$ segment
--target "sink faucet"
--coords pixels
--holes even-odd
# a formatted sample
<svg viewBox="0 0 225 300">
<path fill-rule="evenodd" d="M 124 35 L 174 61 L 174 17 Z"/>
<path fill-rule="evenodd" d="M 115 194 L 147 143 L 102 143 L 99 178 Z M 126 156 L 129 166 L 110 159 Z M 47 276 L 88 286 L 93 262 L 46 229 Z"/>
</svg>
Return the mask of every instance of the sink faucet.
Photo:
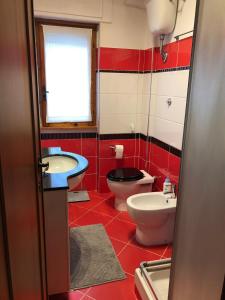
<svg viewBox="0 0 225 300">
<path fill-rule="evenodd" d="M 42 163 L 40 160 L 38 165 L 40 165 L 38 166 L 42 168 L 42 173 L 44 173 L 44 175 L 49 168 L 49 162 L 45 163 Z"/>
<path fill-rule="evenodd" d="M 168 194 L 166 194 L 167 201 L 170 199 L 175 199 L 176 197 L 176 185 L 174 184 L 171 185 L 172 192 Z"/>
</svg>

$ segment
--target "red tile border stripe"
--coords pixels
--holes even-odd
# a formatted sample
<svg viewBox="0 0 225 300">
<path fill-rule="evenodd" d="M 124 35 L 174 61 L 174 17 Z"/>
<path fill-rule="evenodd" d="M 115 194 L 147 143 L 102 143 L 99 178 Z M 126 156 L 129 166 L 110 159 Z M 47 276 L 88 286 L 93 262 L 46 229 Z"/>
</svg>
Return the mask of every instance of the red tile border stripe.
<svg viewBox="0 0 225 300">
<path fill-rule="evenodd" d="M 165 49 L 168 53 L 168 59 L 165 64 L 162 61 L 161 56 L 159 51 L 159 47 L 152 48 L 144 50 L 134 49 L 111 48 L 103 47 L 99 48 L 99 70 L 107 72 L 136 72 L 138 73 L 156 71 L 160 71 L 183 67 L 189 67 L 190 65 L 191 54 L 192 46 L 192 36 L 184 39 L 170 43 L 165 46 Z"/>
</svg>

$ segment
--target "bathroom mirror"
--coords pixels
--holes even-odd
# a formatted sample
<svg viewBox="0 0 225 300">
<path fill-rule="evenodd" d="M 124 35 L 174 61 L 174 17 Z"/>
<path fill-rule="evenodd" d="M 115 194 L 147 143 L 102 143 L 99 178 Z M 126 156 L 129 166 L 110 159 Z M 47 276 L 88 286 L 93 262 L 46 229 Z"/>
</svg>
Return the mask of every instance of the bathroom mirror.
<svg viewBox="0 0 225 300">
<path fill-rule="evenodd" d="M 135 242 L 135 223 L 126 212 L 119 212 L 115 210 L 112 198 L 107 198 L 110 192 L 107 176 L 111 170 L 123 168 L 135 168 L 143 170 L 154 178 L 151 188 L 153 192 L 161 192 L 166 178 L 176 187 L 171 197 L 175 198 L 178 188 L 187 92 L 190 67 L 196 0 L 160 1 L 163 9 L 149 5 L 149 1 L 131 0 L 69 0 L 66 5 L 61 1 L 50 1 L 34 0 L 34 11 L 37 27 L 36 36 L 38 48 L 39 70 L 39 81 L 41 142 L 42 148 L 59 147 L 63 150 L 84 156 L 89 162 L 89 167 L 76 191 L 88 191 L 91 196 L 90 204 L 77 206 L 73 205 L 69 206 L 69 219 L 78 213 L 78 219 L 69 220 L 69 224 L 86 225 L 93 223 L 103 223 L 116 248 L 116 251 L 129 280 L 133 281 L 135 270 L 141 261 L 148 260 L 166 259 L 171 257 L 172 245 L 154 246 L 146 247 Z M 160 24 L 156 24 L 152 30 L 152 11 L 156 9 L 156 13 L 163 13 L 168 4 L 171 11 L 172 29 L 164 24 L 164 30 L 170 30 L 163 34 L 159 29 Z M 62 88 L 57 96 L 52 97 L 51 85 Z M 63 54 L 63 60 L 59 60 L 62 47 L 68 47 L 70 55 Z M 54 57 L 56 50 L 51 51 L 58 42 L 59 56 Z M 93 289 L 93 293 L 87 294 L 95 298 L 97 291 Z M 49 63 L 52 69 L 49 73 L 45 66 Z M 57 79 L 58 69 L 64 75 Z M 130 263 L 125 261 L 126 255 L 131 257 Z M 170 23 L 166 14 L 163 20 Z M 68 70 L 63 69 L 67 62 Z M 71 84 L 63 86 L 64 81 Z M 52 75 L 56 80 L 51 82 Z M 50 62 L 46 63 L 47 55 Z M 71 116 L 71 111 L 77 112 Z M 76 98 L 76 105 L 72 100 Z M 133 299 L 133 293 L 129 299 Z"/>
</svg>

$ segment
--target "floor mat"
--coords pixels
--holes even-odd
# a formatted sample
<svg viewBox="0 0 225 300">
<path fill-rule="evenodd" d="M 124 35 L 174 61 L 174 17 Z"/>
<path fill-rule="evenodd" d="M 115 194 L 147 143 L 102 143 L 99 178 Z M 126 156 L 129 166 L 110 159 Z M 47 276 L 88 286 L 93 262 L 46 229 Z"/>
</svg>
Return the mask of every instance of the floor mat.
<svg viewBox="0 0 225 300">
<path fill-rule="evenodd" d="M 77 202 L 81 202 L 90 201 L 90 199 L 89 195 L 87 191 L 77 191 L 73 192 L 71 191 L 67 191 L 67 202 L 70 203 Z"/>
<path fill-rule="evenodd" d="M 77 289 L 101 284 L 118 280 L 126 279 L 126 277 L 117 258 L 112 245 L 102 224 L 98 224 L 96 225 L 82 226 L 70 229 L 70 259 L 71 281 L 71 289 Z"/>
</svg>

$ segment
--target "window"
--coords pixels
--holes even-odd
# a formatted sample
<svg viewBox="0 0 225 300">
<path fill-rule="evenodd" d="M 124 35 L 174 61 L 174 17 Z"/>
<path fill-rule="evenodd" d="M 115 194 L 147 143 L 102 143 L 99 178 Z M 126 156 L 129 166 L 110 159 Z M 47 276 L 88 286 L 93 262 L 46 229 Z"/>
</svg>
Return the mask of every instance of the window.
<svg viewBox="0 0 225 300">
<path fill-rule="evenodd" d="M 38 63 L 39 93 L 42 127 L 59 127 L 66 128 L 96 126 L 96 35 L 97 25 L 89 24 L 81 24 L 50 20 L 46 20 L 36 19 L 36 27 Z"/>
</svg>

